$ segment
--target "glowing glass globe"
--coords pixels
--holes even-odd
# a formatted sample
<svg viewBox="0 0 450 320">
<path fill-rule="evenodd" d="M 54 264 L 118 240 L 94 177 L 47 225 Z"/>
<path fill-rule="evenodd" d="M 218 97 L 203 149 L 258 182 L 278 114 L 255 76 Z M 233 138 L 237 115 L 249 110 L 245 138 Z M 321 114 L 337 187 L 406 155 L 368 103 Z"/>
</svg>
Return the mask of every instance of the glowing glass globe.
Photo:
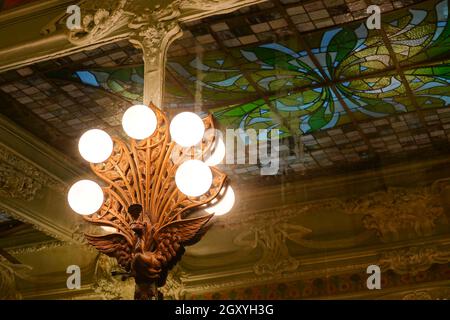
<svg viewBox="0 0 450 320">
<path fill-rule="evenodd" d="M 74 184 L 70 189 L 68 195 L 68 200 L 69 204 L 73 211 L 81 215 L 89 215 L 94 213 L 98 211 L 101 207 L 103 203 L 104 199 L 103 191 L 100 186 L 96 183 L 90 180 L 81 180 Z"/>
<path fill-rule="evenodd" d="M 209 207 L 205 209 L 205 211 L 211 214 L 216 214 L 214 215 L 219 216 L 227 214 L 233 207 L 235 203 L 235 195 L 234 191 L 231 186 L 228 186 L 228 187 L 221 191 L 222 198 L 218 201 L 215 198 L 216 202 L 216 203 Z"/>
<path fill-rule="evenodd" d="M 124 114 L 122 120 L 122 125 L 125 132 L 128 136 L 132 138 L 137 140 L 141 140 L 145 139 L 149 137 L 155 132 L 157 125 L 157 119 L 155 113 L 148 107 L 144 105 L 136 105 L 129 108 Z"/>
<path fill-rule="evenodd" d="M 225 144 L 222 138 L 218 138 L 214 150 L 210 156 L 205 160 L 205 163 L 209 166 L 214 166 L 222 162 L 225 157 L 226 149 Z"/>
<path fill-rule="evenodd" d="M 204 124 L 202 120 L 199 116 L 194 113 L 190 112 L 182 112 L 174 117 L 170 125 L 170 132 L 172 140 L 183 147 L 190 147 L 195 145 L 199 143 L 202 139 L 205 132 Z"/>
<path fill-rule="evenodd" d="M 181 165 L 177 170 L 175 177 L 175 181 L 178 188 L 182 193 L 188 196 L 193 197 L 197 197 L 202 195 L 208 191 L 211 187 L 213 178 L 211 170 L 204 162 L 197 160 L 188 160 Z"/>
<path fill-rule="evenodd" d="M 105 131 L 97 129 L 93 129 L 84 133 L 81 137 L 78 145 L 79 151 L 82 157 L 87 161 L 93 163 L 100 163 L 106 161 L 110 156 L 113 150 L 113 142 L 111 138 Z"/>
</svg>

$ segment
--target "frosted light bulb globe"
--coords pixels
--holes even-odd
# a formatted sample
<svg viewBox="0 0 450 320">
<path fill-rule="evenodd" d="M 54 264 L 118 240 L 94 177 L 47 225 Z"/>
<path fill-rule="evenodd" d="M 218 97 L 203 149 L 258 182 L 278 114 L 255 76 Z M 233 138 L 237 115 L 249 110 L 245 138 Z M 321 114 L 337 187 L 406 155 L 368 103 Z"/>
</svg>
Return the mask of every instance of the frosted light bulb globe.
<svg viewBox="0 0 450 320">
<path fill-rule="evenodd" d="M 225 191 L 220 193 L 224 193 L 223 197 L 215 204 L 205 209 L 205 211 L 211 214 L 216 214 L 214 215 L 219 216 L 224 215 L 231 211 L 235 203 L 235 195 L 234 191 L 231 186 L 228 186 L 225 190 Z"/>
<path fill-rule="evenodd" d="M 136 105 L 129 108 L 124 114 L 122 120 L 122 125 L 125 132 L 128 136 L 132 138 L 137 140 L 141 140 L 145 139 L 149 137 L 155 132 L 157 125 L 157 120 L 156 115 L 153 110 L 148 107 L 144 105 Z"/>
<path fill-rule="evenodd" d="M 211 155 L 205 160 L 205 163 L 209 166 L 214 166 L 222 162 L 225 157 L 226 150 L 225 143 L 224 143 L 222 138 L 218 138 L 215 148 Z"/>
<path fill-rule="evenodd" d="M 79 141 L 78 147 L 81 155 L 85 160 L 91 163 L 101 163 L 105 161 L 109 158 L 112 153 L 113 149 L 113 142 L 111 138 L 105 131 L 97 129 L 93 129 L 84 133 L 81 137 Z"/>
<path fill-rule="evenodd" d="M 104 199 L 103 191 L 100 186 L 96 183 L 90 180 L 81 180 L 74 184 L 70 189 L 68 195 L 68 200 L 69 204 L 73 211 L 81 215 L 89 215 L 94 213 L 98 211 L 101 207 L 103 203 Z"/>
<path fill-rule="evenodd" d="M 195 145 L 199 143 L 202 139 L 205 132 L 204 124 L 202 120 L 199 116 L 194 113 L 190 112 L 182 112 L 174 117 L 170 125 L 170 132 L 172 140 L 183 147 L 190 147 Z"/>
<path fill-rule="evenodd" d="M 175 181 L 178 188 L 182 193 L 188 196 L 193 197 L 197 197 L 202 195 L 208 191 L 211 187 L 213 178 L 211 170 L 204 162 L 197 160 L 188 160 L 181 165 L 177 170 L 175 177 Z"/>
</svg>

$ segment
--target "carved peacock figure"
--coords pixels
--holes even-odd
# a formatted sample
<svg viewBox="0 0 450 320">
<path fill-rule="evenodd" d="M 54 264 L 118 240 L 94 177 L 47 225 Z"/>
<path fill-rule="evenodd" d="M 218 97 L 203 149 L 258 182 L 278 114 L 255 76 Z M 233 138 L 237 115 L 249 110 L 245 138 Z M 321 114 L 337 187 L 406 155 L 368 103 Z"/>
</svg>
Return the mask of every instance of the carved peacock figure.
<svg viewBox="0 0 450 320">
<path fill-rule="evenodd" d="M 85 235 L 87 241 L 99 251 L 118 260 L 118 264 L 136 281 L 135 299 L 157 299 L 161 297 L 157 289 L 165 284 L 167 273 L 183 255 L 185 246 L 195 243 L 206 230 L 207 224 L 213 215 L 189 218 L 199 207 L 205 206 L 219 195 L 226 181 L 226 175 L 212 166 L 213 182 L 208 192 L 199 197 L 187 197 L 175 185 L 175 172 L 188 155 L 190 159 L 200 159 L 213 148 L 215 141 L 214 135 L 205 136 L 200 144 L 200 148 L 182 148 L 170 139 L 168 118 L 152 104 L 150 108 L 156 113 L 158 124 L 155 133 L 147 139 L 139 141 L 131 139 L 128 144 L 117 138 L 113 138 L 114 148 L 112 155 L 103 163 L 91 165 L 93 172 L 107 184 L 103 189 L 105 201 L 99 211 L 92 215 L 83 217 L 89 222 L 96 225 L 113 228 L 114 232 L 104 235 Z M 206 129 L 213 129 L 213 118 L 209 116 L 203 120 Z"/>
</svg>

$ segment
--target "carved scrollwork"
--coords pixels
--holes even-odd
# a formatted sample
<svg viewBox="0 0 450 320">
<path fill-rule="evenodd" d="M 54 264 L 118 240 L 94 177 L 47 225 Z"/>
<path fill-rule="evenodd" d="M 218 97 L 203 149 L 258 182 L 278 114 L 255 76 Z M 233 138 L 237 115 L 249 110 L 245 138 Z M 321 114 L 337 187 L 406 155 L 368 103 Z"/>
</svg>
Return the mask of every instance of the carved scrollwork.
<svg viewBox="0 0 450 320">
<path fill-rule="evenodd" d="M 405 295 L 402 300 L 432 300 L 432 298 L 430 294 L 428 292 L 424 291 L 415 291 Z"/>
<path fill-rule="evenodd" d="M 450 261 L 450 253 L 446 250 L 441 250 L 436 247 L 411 247 L 409 248 L 390 251 L 383 254 L 379 262 L 380 267 L 385 270 L 392 270 L 399 274 L 410 274 L 414 275 L 420 272 L 428 270 L 434 263 L 446 263 Z"/>
<path fill-rule="evenodd" d="M 36 180 L 26 175 L 20 171 L 9 165 L 4 163 L 0 163 L 0 196 L 16 199 L 20 199 L 30 201 L 34 199 L 38 191 L 42 190 L 42 184 Z"/>
<path fill-rule="evenodd" d="M 43 243 L 33 244 L 22 247 L 12 249 L 8 250 L 9 253 L 14 256 L 15 255 L 20 255 L 39 252 L 55 248 L 65 247 L 70 245 L 70 243 L 61 241 L 50 241 L 52 242 L 47 242 Z"/>
<path fill-rule="evenodd" d="M 31 164 L 15 155 L 0 145 L 0 196 L 29 201 L 34 200 L 44 186 L 49 186 L 61 190 L 63 189 L 63 185 L 50 176 Z"/>
<path fill-rule="evenodd" d="M 78 3 L 82 17 L 80 26 L 71 30 L 67 28 L 66 24 L 69 14 L 65 12 L 54 19 L 41 30 L 41 34 L 46 35 L 53 33 L 60 27 L 64 28 L 68 35 L 68 40 L 75 45 L 86 45 L 95 43 L 109 36 L 116 30 L 124 26 L 128 26 L 132 30 L 138 30 L 134 36 L 135 41 L 145 39 L 145 45 L 151 47 L 158 43 L 158 39 L 164 38 L 164 33 L 171 29 L 178 23 L 178 19 L 185 11 L 193 14 L 204 13 L 214 14 L 214 12 L 219 12 L 231 7 L 232 8 L 260 2 L 264 0 L 179 0 L 165 1 L 161 0 L 152 2 L 141 0 L 83 0 Z"/>
<path fill-rule="evenodd" d="M 41 30 L 41 34 L 46 35 L 50 34 L 56 31 L 59 26 L 65 29 L 70 42 L 76 45 L 85 45 L 94 43 L 102 39 L 117 29 L 127 23 L 127 16 L 125 12 L 127 6 L 127 0 L 84 0 L 76 4 L 80 7 L 81 15 L 81 25 L 70 30 L 66 24 L 70 15 L 65 12 L 60 15 L 49 23 Z"/>
<path fill-rule="evenodd" d="M 411 292 L 408 293 L 403 296 L 402 300 L 446 300 L 450 299 L 450 288 L 446 287 L 432 287 L 434 288 L 429 288 L 422 290 L 418 290 Z"/>
<path fill-rule="evenodd" d="M 271 221 L 271 223 L 264 223 L 253 226 L 248 230 L 241 233 L 233 242 L 237 245 L 255 249 L 259 247 L 263 250 L 262 255 L 258 262 L 254 265 L 253 269 L 256 275 L 262 275 L 266 274 L 279 275 L 285 272 L 290 272 L 294 271 L 298 268 L 299 264 L 298 260 L 290 256 L 288 248 L 286 244 L 286 239 L 297 238 L 302 238 L 311 232 L 311 230 L 297 225 L 291 225 L 281 221 Z"/>
<path fill-rule="evenodd" d="M 366 196 L 343 203 L 343 207 L 346 212 L 350 214 L 363 214 L 363 223 L 366 228 L 376 231 L 381 240 L 386 241 L 396 240 L 400 239 L 402 234 L 420 236 L 428 236 L 434 233 L 437 221 L 441 219 L 448 223 L 442 206 L 438 194 L 432 192 L 430 188 L 418 188 L 414 189 L 398 188 L 390 188 L 389 191 L 372 193 Z"/>
</svg>

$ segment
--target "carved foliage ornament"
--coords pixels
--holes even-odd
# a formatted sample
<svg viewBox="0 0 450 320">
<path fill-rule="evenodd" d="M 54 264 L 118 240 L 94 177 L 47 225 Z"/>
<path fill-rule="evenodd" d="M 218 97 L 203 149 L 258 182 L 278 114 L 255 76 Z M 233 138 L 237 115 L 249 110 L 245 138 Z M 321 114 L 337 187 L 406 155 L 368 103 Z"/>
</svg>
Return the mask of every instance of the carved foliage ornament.
<svg viewBox="0 0 450 320">
<path fill-rule="evenodd" d="M 286 240 L 296 240 L 301 239 L 312 232 L 310 229 L 297 225 L 290 224 L 281 220 L 274 220 L 267 222 L 256 224 L 240 234 L 233 242 L 237 245 L 252 248 L 254 249 L 258 247 L 262 249 L 262 255 L 259 261 L 253 267 L 255 274 L 260 275 L 268 274 L 279 275 L 285 272 L 291 272 L 296 270 L 299 265 L 299 261 L 291 256 L 286 244 Z"/>
<path fill-rule="evenodd" d="M 67 13 L 63 13 L 52 21 L 42 29 L 41 34 L 47 35 L 56 31 L 59 26 L 67 29 L 68 35 L 68 40 L 75 45 L 82 45 L 93 44 L 109 36 L 115 31 L 126 25 L 131 29 L 140 29 L 137 34 L 143 36 L 144 29 L 152 29 L 159 33 L 156 38 L 161 37 L 161 31 L 171 28 L 161 26 L 168 23 L 173 27 L 178 23 L 178 18 L 185 12 L 190 12 L 191 15 L 197 15 L 202 12 L 209 13 L 219 12 L 231 7 L 236 7 L 261 2 L 263 0 L 175 0 L 171 1 L 163 0 L 156 1 L 134 0 L 84 0 L 77 3 L 81 10 L 81 25 L 77 28 L 70 30 L 66 26 L 67 19 L 71 16 Z M 149 42 L 150 38 L 146 37 Z"/>
<path fill-rule="evenodd" d="M 158 125 L 154 134 L 147 139 L 138 141 L 131 139 L 129 144 L 114 138 L 114 152 L 106 162 L 99 164 L 91 164 L 92 171 L 108 185 L 103 189 L 105 200 L 99 211 L 91 216 L 83 216 L 87 221 L 98 226 L 112 227 L 116 232 L 106 235 L 86 235 L 87 241 L 102 253 L 117 259 L 119 265 L 135 279 L 137 287 L 135 298 L 140 299 L 150 299 L 157 295 L 156 287 L 165 285 L 167 274 L 184 252 L 184 246 L 193 243 L 204 230 L 205 226 L 213 215 L 209 215 L 193 218 L 186 218 L 199 207 L 204 206 L 218 196 L 224 185 L 227 176 L 212 166 L 213 181 L 211 188 L 202 196 L 193 198 L 185 196 L 175 185 L 175 173 L 186 157 L 182 156 L 188 154 L 200 160 L 204 152 L 209 151 L 215 142 L 215 137 L 205 137 L 201 143 L 200 151 L 195 152 L 194 148 L 177 149 L 174 141 L 170 141 L 169 120 L 156 106 L 150 105 L 158 118 Z M 205 128 L 210 129 L 213 125 L 211 116 L 204 119 Z M 179 156 L 173 158 L 174 152 L 181 152 Z"/>
<path fill-rule="evenodd" d="M 448 223 L 438 194 L 432 192 L 431 188 L 419 188 L 413 189 L 395 188 L 391 188 L 386 192 L 378 192 L 353 200 L 347 202 L 343 204 L 345 210 L 350 214 L 363 214 L 363 224 L 368 229 L 375 230 L 380 238 L 384 241 L 398 240 L 404 234 L 411 234 L 417 236 L 428 236 L 434 233 L 437 222 L 441 219 Z"/>
<path fill-rule="evenodd" d="M 62 189 L 62 185 L 48 175 L 29 163 L 13 154 L 4 147 L 0 146 L 0 196 L 4 197 L 29 201 L 33 200 L 41 189 L 45 186 L 51 186 L 55 188 Z"/>
<path fill-rule="evenodd" d="M 379 264 L 382 269 L 386 270 L 390 269 L 399 274 L 410 274 L 414 275 L 427 270 L 435 263 L 442 264 L 450 261 L 450 253 L 446 250 L 440 250 L 436 247 L 410 247 L 410 248 L 391 251 L 384 253 L 381 258 Z"/>
<path fill-rule="evenodd" d="M 127 21 L 127 17 L 125 14 L 125 10 L 128 0 L 83 0 L 77 4 L 81 12 L 80 25 L 69 29 L 67 26 L 67 22 L 71 15 L 66 11 L 53 20 L 42 29 L 41 34 L 46 35 L 50 34 L 56 31 L 58 27 L 62 28 L 67 31 L 69 41 L 76 45 L 83 45 L 95 43 L 108 35 L 118 28 L 124 25 Z"/>
</svg>

